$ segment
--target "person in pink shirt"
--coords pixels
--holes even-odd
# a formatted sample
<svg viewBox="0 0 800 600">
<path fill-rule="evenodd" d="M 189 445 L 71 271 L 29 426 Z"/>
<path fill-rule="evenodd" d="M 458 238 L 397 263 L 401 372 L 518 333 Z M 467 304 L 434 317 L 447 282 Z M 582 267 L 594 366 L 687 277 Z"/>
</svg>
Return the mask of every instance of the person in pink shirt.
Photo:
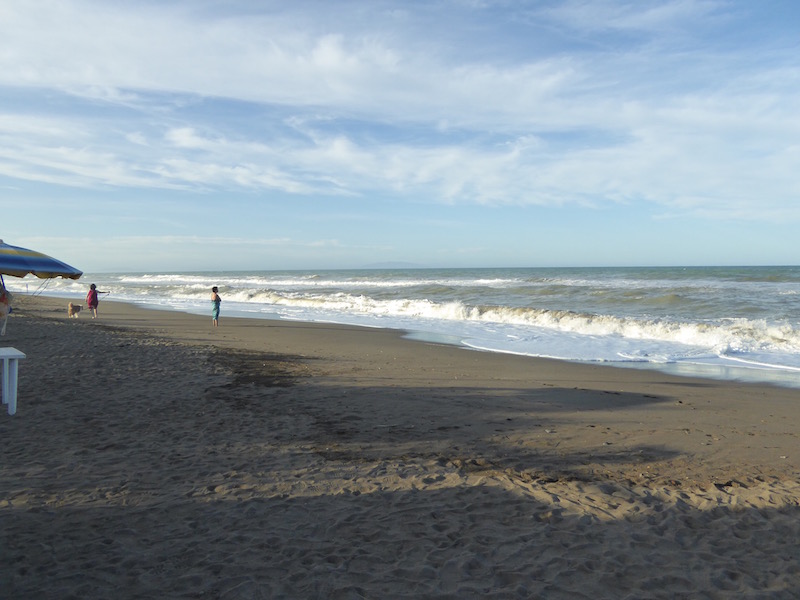
<svg viewBox="0 0 800 600">
<path fill-rule="evenodd" d="M 93 315 L 92 318 L 97 318 L 97 310 L 99 302 L 99 294 L 107 294 L 111 292 L 100 291 L 96 289 L 96 285 L 92 283 L 86 297 L 86 302 Z"/>
</svg>

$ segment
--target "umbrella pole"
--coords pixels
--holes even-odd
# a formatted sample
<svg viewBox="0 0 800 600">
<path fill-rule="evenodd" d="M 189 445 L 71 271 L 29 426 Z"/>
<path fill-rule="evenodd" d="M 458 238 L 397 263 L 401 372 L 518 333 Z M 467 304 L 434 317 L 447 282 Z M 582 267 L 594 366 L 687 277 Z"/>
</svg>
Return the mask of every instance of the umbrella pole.
<svg viewBox="0 0 800 600">
<path fill-rule="evenodd" d="M 9 309 L 8 305 L 3 312 L 4 312 L 2 323 L 0 327 L 0 336 L 5 336 L 6 332 L 7 322 Z M 0 292 L 4 297 L 6 292 L 3 278 L 1 273 L 0 275 Z"/>
</svg>

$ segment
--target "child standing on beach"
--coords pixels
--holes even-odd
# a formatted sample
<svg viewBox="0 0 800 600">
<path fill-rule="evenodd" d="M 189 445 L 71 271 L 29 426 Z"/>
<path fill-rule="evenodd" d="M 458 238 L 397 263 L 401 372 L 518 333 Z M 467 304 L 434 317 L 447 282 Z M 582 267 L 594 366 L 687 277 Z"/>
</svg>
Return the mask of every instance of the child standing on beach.
<svg viewBox="0 0 800 600">
<path fill-rule="evenodd" d="M 97 310 L 99 302 L 99 294 L 107 294 L 111 292 L 100 291 L 96 289 L 96 285 L 92 283 L 86 297 L 86 301 L 87 305 L 91 311 L 93 316 L 92 317 L 93 319 L 97 318 Z"/>
<path fill-rule="evenodd" d="M 211 301 L 212 303 L 212 322 L 214 327 L 218 327 L 218 320 L 219 316 L 221 299 L 218 293 L 218 287 L 214 286 L 212 289 Z"/>
</svg>

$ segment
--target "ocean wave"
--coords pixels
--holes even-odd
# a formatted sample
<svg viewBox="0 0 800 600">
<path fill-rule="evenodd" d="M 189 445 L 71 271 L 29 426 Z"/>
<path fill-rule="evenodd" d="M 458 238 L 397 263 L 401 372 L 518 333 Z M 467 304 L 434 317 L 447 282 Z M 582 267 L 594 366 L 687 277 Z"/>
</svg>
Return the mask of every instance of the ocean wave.
<svg viewBox="0 0 800 600">
<path fill-rule="evenodd" d="M 715 321 L 695 322 L 662 318 L 638 318 L 560 310 L 486 305 L 472 306 L 459 301 L 435 302 L 430 300 L 405 298 L 386 300 L 376 299 L 366 295 L 352 295 L 345 292 L 318 295 L 300 292 L 282 292 L 274 290 L 240 291 L 228 295 L 227 300 L 233 302 L 264 304 L 269 306 L 327 311 L 349 315 L 355 314 L 378 317 L 394 317 L 424 321 L 459 321 L 533 328 L 592 336 L 615 336 L 635 340 L 659 340 L 706 348 L 720 355 L 756 351 L 800 352 L 800 332 L 789 323 L 769 323 L 765 320 L 745 319 L 719 319 Z"/>
<path fill-rule="evenodd" d="M 435 333 L 476 348 L 582 361 L 670 364 L 675 361 L 722 362 L 758 368 L 768 365 L 790 368 L 800 365 L 800 311 L 794 299 L 800 292 L 796 269 L 757 269 L 642 269 L 537 269 L 391 270 L 276 272 L 156 273 L 88 275 L 80 281 L 47 281 L 48 293 L 83 299 L 89 281 L 113 293 L 110 298 L 192 312 L 206 312 L 211 285 L 220 286 L 226 314 L 348 323 Z"/>
</svg>

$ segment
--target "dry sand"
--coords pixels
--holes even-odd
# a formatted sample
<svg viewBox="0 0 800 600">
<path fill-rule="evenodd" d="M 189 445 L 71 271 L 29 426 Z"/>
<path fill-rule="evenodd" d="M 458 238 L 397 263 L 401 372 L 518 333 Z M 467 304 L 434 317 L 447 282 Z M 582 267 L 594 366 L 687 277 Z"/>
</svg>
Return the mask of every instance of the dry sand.
<svg viewBox="0 0 800 600">
<path fill-rule="evenodd" d="M 495 354 L 406 340 L 396 331 L 315 324 L 223 318 L 215 331 L 211 319 L 103 301 L 99 319 L 66 320 L 66 300 L 19 297 L 1 345 L 22 349 L 18 414 L 0 414 L 0 597 L 17 599 L 512 598 L 800 598 L 800 390 L 674 377 L 656 372 L 581 365 Z"/>
</svg>

